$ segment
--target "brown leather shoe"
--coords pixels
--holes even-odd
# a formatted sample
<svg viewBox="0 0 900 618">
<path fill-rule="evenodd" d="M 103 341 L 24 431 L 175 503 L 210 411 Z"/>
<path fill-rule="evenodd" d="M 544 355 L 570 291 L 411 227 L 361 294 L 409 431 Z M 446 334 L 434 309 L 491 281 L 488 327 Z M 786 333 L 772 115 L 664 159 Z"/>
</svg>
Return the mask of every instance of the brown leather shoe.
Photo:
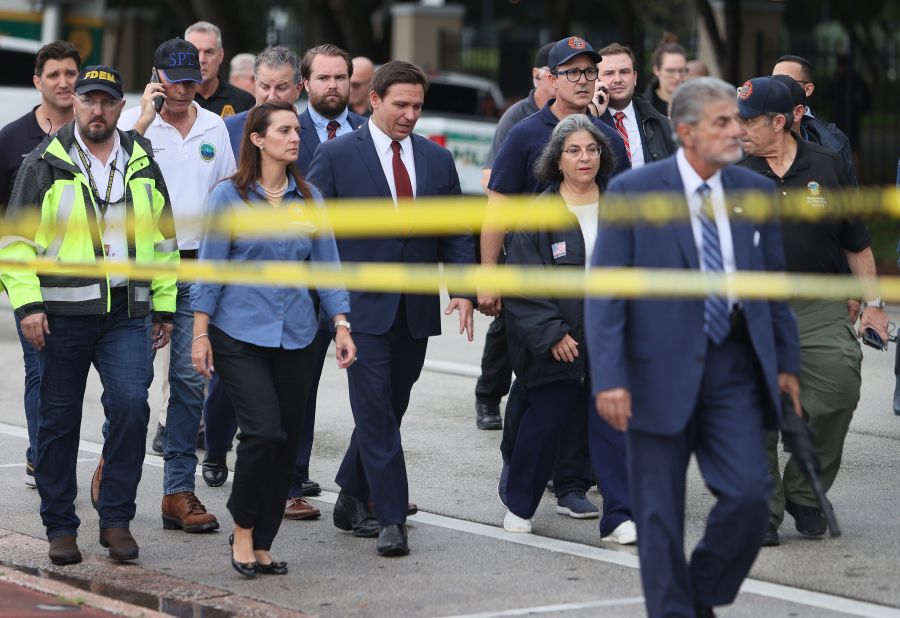
<svg viewBox="0 0 900 618">
<path fill-rule="evenodd" d="M 109 557 L 114 560 L 125 561 L 136 560 L 139 556 L 139 548 L 128 528 L 117 527 L 115 528 L 100 528 L 99 542 L 102 546 L 109 549 Z"/>
<path fill-rule="evenodd" d="M 180 492 L 164 496 L 162 502 L 162 515 L 163 527 L 168 530 L 181 529 L 189 533 L 196 533 L 212 531 L 219 528 L 219 524 L 215 516 L 208 513 L 196 495 L 192 492 Z"/>
<path fill-rule="evenodd" d="M 90 498 L 93 508 L 99 512 L 99 507 L 100 491 L 102 479 L 104 460 L 102 454 L 100 459 L 93 475 L 90 488 Z"/>
<path fill-rule="evenodd" d="M 76 537 L 71 535 L 56 537 L 49 544 L 49 557 L 53 565 L 65 565 L 79 563 L 82 561 L 82 556 L 76 544 Z"/>
<path fill-rule="evenodd" d="M 416 504 L 408 501 L 407 506 L 407 516 L 411 516 L 418 513 L 418 508 Z M 375 509 L 374 502 L 370 500 L 367 503 L 367 505 L 369 512 L 374 513 Z"/>
<path fill-rule="evenodd" d="M 291 520 L 301 520 L 318 518 L 321 514 L 320 510 L 312 505 L 302 497 L 291 497 L 286 500 L 283 518 Z"/>
</svg>

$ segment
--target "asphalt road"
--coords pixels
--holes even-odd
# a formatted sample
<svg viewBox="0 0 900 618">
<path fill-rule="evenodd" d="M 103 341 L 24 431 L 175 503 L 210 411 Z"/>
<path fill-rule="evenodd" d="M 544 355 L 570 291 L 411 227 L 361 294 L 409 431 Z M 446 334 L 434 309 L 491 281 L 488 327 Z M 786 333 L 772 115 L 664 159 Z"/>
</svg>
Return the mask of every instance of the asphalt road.
<svg viewBox="0 0 900 618">
<path fill-rule="evenodd" d="M 229 486 L 208 489 L 198 477 L 198 495 L 222 523 L 222 532 L 201 536 L 163 530 L 159 516 L 163 459 L 150 453 L 149 442 L 160 400 L 158 384 L 151 389 L 153 416 L 133 531 L 141 547 L 141 567 L 321 616 L 510 616 L 534 614 L 565 616 L 643 616 L 635 550 L 600 542 L 596 520 L 578 521 L 555 514 L 553 496 L 546 497 L 536 516 L 533 535 L 509 535 L 501 529 L 504 510 L 496 498 L 500 432 L 479 431 L 474 426 L 473 392 L 487 319 L 478 315 L 476 342 L 469 344 L 458 335 L 454 318 L 445 319 L 444 335 L 430 341 L 427 367 L 415 388 L 402 431 L 412 498 L 423 512 L 410 520 L 410 557 L 386 560 L 375 555 L 374 540 L 357 539 L 332 527 L 330 515 L 336 489 L 333 479 L 352 427 L 344 376 L 329 359 L 322 380 L 311 474 L 326 490 L 314 503 L 324 511 L 319 521 L 285 522 L 272 553 L 289 562 L 290 575 L 245 582 L 229 568 L 226 534 L 231 525 L 225 506 Z M 781 531 L 783 546 L 763 550 L 736 604 L 719 612 L 723 616 L 900 616 L 900 492 L 900 418 L 892 414 L 893 345 L 889 354 L 866 349 L 863 370 L 864 391 L 846 447 L 843 468 L 830 494 L 845 534 L 838 539 L 807 540 L 795 532 L 789 515 Z M 37 493 L 23 484 L 24 436 L 21 353 L 5 296 L 0 311 L 0 491 L 4 497 L 3 528 L 43 539 Z M 102 441 L 99 381 L 92 371 L 86 398 L 78 470 L 80 492 L 76 508 L 82 520 L 82 550 L 105 555 L 96 538 L 97 519 L 86 494 Z M 691 469 L 687 502 L 687 549 L 700 538 L 704 518 L 713 502 L 695 468 Z M 596 490 L 588 496 L 600 503 Z"/>
</svg>

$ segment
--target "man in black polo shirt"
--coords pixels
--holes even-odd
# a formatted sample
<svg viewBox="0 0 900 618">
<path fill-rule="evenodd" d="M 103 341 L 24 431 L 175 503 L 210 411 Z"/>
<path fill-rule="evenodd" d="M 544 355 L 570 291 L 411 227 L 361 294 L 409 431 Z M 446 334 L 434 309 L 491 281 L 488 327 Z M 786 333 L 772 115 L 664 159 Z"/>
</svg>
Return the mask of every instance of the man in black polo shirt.
<svg viewBox="0 0 900 618">
<path fill-rule="evenodd" d="M 821 479 L 826 490 L 831 486 L 839 470 L 845 436 L 860 394 L 862 354 L 859 343 L 848 325 L 847 302 L 831 300 L 794 300 L 791 307 L 797 318 L 801 347 L 800 393 L 802 405 L 808 416 L 822 467 Z M 785 197 L 793 190 L 805 195 L 806 206 L 819 214 L 827 214 L 831 197 L 850 183 L 841 160 L 832 150 L 798 137 L 791 132 L 793 101 L 787 86 L 770 77 L 760 77 L 748 81 L 738 89 L 738 104 L 744 128 L 743 147 L 748 156 L 741 164 L 774 180 Z M 783 221 L 782 227 L 787 272 L 838 274 L 845 272 L 845 262 L 856 277 L 871 284 L 875 282 L 875 267 L 869 231 L 864 221 L 830 217 L 809 221 Z M 805 536 L 822 536 L 827 528 L 811 488 L 793 459 L 789 460 L 782 476 L 779 472 L 777 450 L 778 434 L 771 432 L 767 445 L 774 486 L 770 502 L 770 521 L 764 545 L 779 545 L 778 530 L 786 510 L 793 516 L 797 530 Z M 858 334 L 871 327 L 887 342 L 888 334 L 883 302 L 872 293 L 865 298 Z"/>
<path fill-rule="evenodd" d="M 193 24 L 186 29 L 184 39 L 193 44 L 198 50 L 203 82 L 195 95 L 195 101 L 203 108 L 224 118 L 251 109 L 255 104 L 255 99 L 253 95 L 222 80 L 219 76 L 219 70 L 224 58 L 221 30 L 212 23 L 201 21 Z"/>
<path fill-rule="evenodd" d="M 41 103 L 32 110 L 4 127 L 0 133 L 0 190 L 0 212 L 5 212 L 18 170 L 22 162 L 44 138 L 55 133 L 74 118 L 73 106 L 74 84 L 80 69 L 81 57 L 76 48 L 66 41 L 55 41 L 44 46 L 37 52 L 33 82 L 35 87 L 41 94 Z M 26 452 L 26 485 L 35 486 L 33 462 L 36 458 L 36 440 L 39 403 L 40 399 L 40 370 L 38 352 L 23 336 L 17 319 L 16 324 L 22 348 L 25 367 L 24 405 L 29 439 L 29 445 Z"/>
</svg>

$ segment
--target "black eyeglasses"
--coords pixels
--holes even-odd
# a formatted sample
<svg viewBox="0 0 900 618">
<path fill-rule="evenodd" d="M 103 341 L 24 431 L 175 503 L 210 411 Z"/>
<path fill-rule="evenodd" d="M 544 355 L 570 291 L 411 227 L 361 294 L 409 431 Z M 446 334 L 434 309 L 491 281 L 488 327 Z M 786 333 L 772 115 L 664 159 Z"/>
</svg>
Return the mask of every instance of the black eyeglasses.
<svg viewBox="0 0 900 618">
<path fill-rule="evenodd" d="M 558 76 L 564 75 L 569 82 L 578 82 L 582 76 L 588 81 L 594 81 L 597 79 L 599 71 L 595 66 L 582 69 L 574 68 L 563 71 L 555 71 L 551 74 Z"/>
</svg>

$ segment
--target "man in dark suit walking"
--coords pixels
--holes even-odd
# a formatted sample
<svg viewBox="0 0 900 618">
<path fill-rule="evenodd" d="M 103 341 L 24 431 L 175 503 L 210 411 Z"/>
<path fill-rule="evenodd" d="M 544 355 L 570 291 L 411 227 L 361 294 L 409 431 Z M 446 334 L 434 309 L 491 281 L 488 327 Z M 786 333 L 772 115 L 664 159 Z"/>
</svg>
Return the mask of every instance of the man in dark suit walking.
<svg viewBox="0 0 900 618">
<path fill-rule="evenodd" d="M 411 388 L 418 378 L 423 365 L 428 337 L 440 334 L 439 299 L 437 285 L 433 294 L 387 293 L 361 290 L 351 291 L 351 316 L 359 360 L 348 369 L 350 400 L 356 427 L 335 481 L 342 487 L 334 509 L 334 525 L 362 537 L 378 536 L 377 549 L 381 556 L 395 556 L 409 554 L 405 523 L 408 505 L 408 485 L 400 432 L 401 419 L 408 406 Z M 372 81 L 370 96 L 372 116 L 359 130 L 319 145 L 306 176 L 327 198 L 384 198 L 393 202 L 398 212 L 414 207 L 417 197 L 460 195 L 459 181 L 451 153 L 433 142 L 412 133 L 421 111 L 428 82 L 423 72 L 413 64 L 392 60 L 378 69 Z M 395 236 L 375 238 L 344 238 L 337 240 L 342 262 L 385 262 L 434 264 L 437 276 L 437 262 L 473 264 L 476 258 L 471 234 L 438 237 L 408 236 L 399 231 Z M 446 315 L 458 310 L 460 330 L 472 340 L 473 300 L 452 294 Z M 371 499 L 374 515 L 366 504 Z"/>
<path fill-rule="evenodd" d="M 585 306 L 589 356 L 598 412 L 612 427 L 627 432 L 630 490 L 638 532 L 642 582 L 649 616 L 712 616 L 712 607 L 732 603 L 758 552 L 766 529 L 770 488 L 765 446 L 766 428 L 775 428 L 781 413 L 781 392 L 789 393 L 798 411 L 799 344 L 795 319 L 784 302 L 757 301 L 712 293 L 704 299 L 646 299 L 590 298 Z M 663 225 L 601 226 L 592 263 L 595 267 L 681 268 L 716 275 L 745 271 L 779 271 L 785 268 L 780 228 L 775 223 L 757 224 L 733 218 L 740 191 L 773 192 L 772 182 L 733 165 L 742 158 L 740 126 L 734 88 L 716 78 L 697 78 L 681 85 L 670 100 L 670 116 L 681 145 L 675 156 L 613 178 L 606 196 L 619 197 L 651 191 L 670 192 L 673 202 L 684 205 L 685 220 Z M 685 473 L 691 454 L 696 455 L 704 481 L 718 499 L 708 518 L 705 534 L 686 562 L 683 548 Z"/>
</svg>

